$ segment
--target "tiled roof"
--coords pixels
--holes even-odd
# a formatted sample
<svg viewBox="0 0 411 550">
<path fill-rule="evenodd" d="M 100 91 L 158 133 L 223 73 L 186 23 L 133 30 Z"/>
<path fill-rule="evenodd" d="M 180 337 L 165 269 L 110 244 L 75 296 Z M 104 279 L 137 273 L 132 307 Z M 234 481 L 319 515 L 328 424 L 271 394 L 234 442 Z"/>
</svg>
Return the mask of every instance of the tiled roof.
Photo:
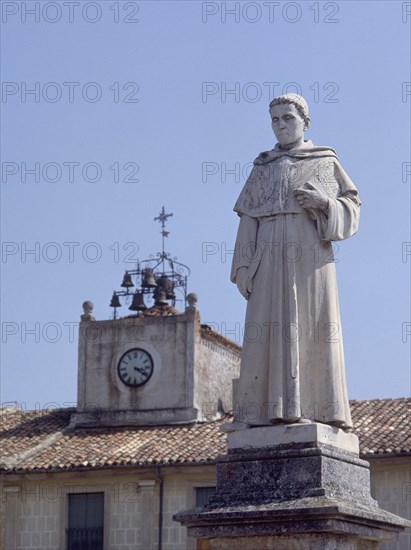
<svg viewBox="0 0 411 550">
<path fill-rule="evenodd" d="M 86 429 L 80 428 L 73 429 L 68 425 L 73 408 L 50 411 L 3 411 L 1 417 L 0 441 L 1 445 L 0 467 L 7 471 L 53 471 L 132 466 L 199 464 L 214 463 L 218 455 L 226 452 L 225 435 L 219 431 L 219 425 L 229 419 L 188 425 Z M 356 432 L 360 439 L 361 456 L 365 456 L 398 455 L 411 453 L 411 445 L 409 425 L 411 398 L 362 401 L 351 401 L 351 408 Z"/>
<path fill-rule="evenodd" d="M 411 398 L 399 398 L 395 399 L 356 400 L 350 401 L 351 411 L 354 424 L 354 431 L 359 438 L 360 446 L 360 451 L 363 456 L 389 454 L 396 454 L 411 453 L 411 428 L 410 424 L 411 416 Z"/>
<path fill-rule="evenodd" d="M 223 420 L 213 422 L 174 426 L 72 429 L 68 426 L 71 411 L 66 410 L 59 411 L 45 411 L 30 413 L 17 413 L 5 415 L 0 434 L 1 457 L 0 465 L 4 470 L 23 471 L 66 470 L 88 468 L 98 468 L 118 466 L 144 466 L 156 464 L 196 464 L 213 462 L 218 455 L 226 452 L 225 435 L 218 429 Z M 48 444 L 52 428 L 57 437 Z M 45 433 L 41 435 L 41 425 L 44 425 Z M 35 452 L 26 452 L 30 449 Z"/>
<path fill-rule="evenodd" d="M 33 451 L 37 448 L 46 445 L 50 439 L 55 439 L 68 424 L 73 409 L 47 410 L 22 411 L 17 408 L 11 407 L 9 408 L 0 409 L 0 468 L 3 468 L 4 464 L 12 462 L 19 456 Z"/>
</svg>

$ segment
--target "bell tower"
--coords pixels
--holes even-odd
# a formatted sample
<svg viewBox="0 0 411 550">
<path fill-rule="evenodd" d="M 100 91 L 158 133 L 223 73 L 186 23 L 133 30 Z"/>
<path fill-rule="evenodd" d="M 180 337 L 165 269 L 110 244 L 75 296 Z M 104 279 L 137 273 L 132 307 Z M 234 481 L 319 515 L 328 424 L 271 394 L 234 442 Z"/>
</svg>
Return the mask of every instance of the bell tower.
<svg viewBox="0 0 411 550">
<path fill-rule="evenodd" d="M 88 301 L 83 304 L 85 313 L 81 317 L 79 334 L 78 375 L 78 407 L 72 418 L 72 424 L 86 426 L 157 425 L 198 422 L 217 419 L 225 411 L 232 409 L 232 380 L 238 376 L 241 350 L 239 346 L 208 327 L 201 325 L 196 294 L 186 292 L 190 269 L 165 252 L 165 239 L 169 234 L 165 225 L 172 214 L 166 214 L 164 206 L 156 220 L 161 223 L 162 250 L 153 258 L 139 262 L 135 269 L 125 271 L 121 285 L 122 290 L 113 292 L 110 305 L 113 309 L 112 319 L 96 321 L 92 315 L 92 304 Z M 117 310 L 127 304 L 131 315 L 120 317 Z M 178 302 L 184 302 L 184 311 L 177 310 Z"/>
</svg>

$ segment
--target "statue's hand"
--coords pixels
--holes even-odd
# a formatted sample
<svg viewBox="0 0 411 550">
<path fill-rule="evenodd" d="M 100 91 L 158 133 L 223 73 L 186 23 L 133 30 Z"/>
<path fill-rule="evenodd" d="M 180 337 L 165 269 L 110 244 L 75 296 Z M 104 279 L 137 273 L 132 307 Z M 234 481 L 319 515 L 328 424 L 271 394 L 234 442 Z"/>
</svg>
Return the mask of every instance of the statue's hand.
<svg viewBox="0 0 411 550">
<path fill-rule="evenodd" d="M 316 209 L 324 211 L 328 211 L 329 202 L 329 198 L 326 193 L 325 193 L 314 184 L 309 182 L 307 182 L 303 188 L 300 188 L 294 191 L 294 194 L 298 202 L 303 208 L 312 209 Z"/>
<path fill-rule="evenodd" d="M 247 301 L 249 297 L 249 293 L 247 288 L 248 278 L 248 268 L 246 267 L 241 267 L 237 270 L 236 277 L 236 281 L 237 287 L 239 291 Z"/>
</svg>

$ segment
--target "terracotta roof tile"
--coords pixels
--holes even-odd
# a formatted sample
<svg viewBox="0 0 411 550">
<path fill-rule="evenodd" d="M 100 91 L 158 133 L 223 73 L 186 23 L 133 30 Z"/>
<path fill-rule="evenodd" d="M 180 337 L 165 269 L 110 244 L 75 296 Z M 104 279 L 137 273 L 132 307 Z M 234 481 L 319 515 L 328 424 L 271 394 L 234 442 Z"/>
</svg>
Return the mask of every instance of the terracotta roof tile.
<svg viewBox="0 0 411 550">
<path fill-rule="evenodd" d="M 69 424 L 71 413 L 75 410 L 73 409 L 30 411 L 25 412 L 12 407 L 8 408 L 0 409 L 0 438 L 1 444 L 0 469 L 4 463 L 12 461 L 24 452 L 46 443 L 49 438 L 55 436 Z"/>
<path fill-rule="evenodd" d="M 411 398 L 399 398 L 394 399 L 355 400 L 350 402 L 355 432 L 359 437 L 360 443 L 361 455 L 365 456 L 374 455 L 411 453 L 411 431 L 410 427 L 411 411 Z"/>
<path fill-rule="evenodd" d="M 73 429 L 68 426 L 72 409 L 50 411 L 6 412 L 1 414 L 0 431 L 1 452 L 0 467 L 7 471 L 50 471 L 129 466 L 170 465 L 214 463 L 218 455 L 226 452 L 225 435 L 219 431 L 219 427 L 227 418 L 215 422 L 168 426 L 109 428 L 79 428 Z M 360 437 L 361 456 L 395 455 L 411 453 L 411 447 L 409 423 L 411 398 L 361 401 L 350 401 L 356 434 Z"/>
</svg>

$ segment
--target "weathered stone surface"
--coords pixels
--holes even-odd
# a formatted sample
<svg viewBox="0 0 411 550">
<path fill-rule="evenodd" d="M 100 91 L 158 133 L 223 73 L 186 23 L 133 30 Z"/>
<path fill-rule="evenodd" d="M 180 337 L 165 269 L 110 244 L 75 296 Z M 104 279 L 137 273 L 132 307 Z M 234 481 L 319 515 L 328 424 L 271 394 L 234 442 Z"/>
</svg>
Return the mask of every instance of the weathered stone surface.
<svg viewBox="0 0 411 550">
<path fill-rule="evenodd" d="M 294 541 L 296 535 L 324 533 L 331 540 L 337 535 L 341 537 L 379 541 L 389 540 L 410 523 L 375 506 L 365 506 L 338 499 L 315 497 L 308 498 L 287 500 L 280 502 L 264 504 L 229 506 L 218 508 L 207 507 L 177 514 L 174 519 L 187 526 L 189 535 L 199 538 L 216 539 L 231 538 L 239 542 L 245 537 L 276 537 L 280 535 L 289 537 Z M 240 548 L 236 543 L 235 548 Z"/>
<path fill-rule="evenodd" d="M 291 443 L 259 449 L 231 449 L 226 456 L 222 457 L 217 466 L 217 492 L 208 506 L 244 504 L 256 504 L 301 498 L 308 496 L 324 496 L 349 500 L 372 506 L 376 505 L 370 495 L 370 487 L 368 463 L 359 459 L 358 455 L 319 443 Z"/>
<path fill-rule="evenodd" d="M 379 542 L 390 539 L 409 525 L 407 521 L 380 509 L 377 502 L 371 499 L 368 463 L 359 459 L 357 454 L 328 445 L 312 441 L 286 444 L 263 448 L 230 449 L 227 455 L 221 457 L 217 467 L 217 491 L 204 508 L 177 514 L 174 519 L 187 526 L 189 536 L 208 539 L 210 543 L 209 550 L 222 550 L 234 548 L 238 550 L 303 549 L 313 550 L 318 548 L 352 550 L 372 550 L 379 547 Z"/>
<path fill-rule="evenodd" d="M 325 550 L 374 550 L 378 549 L 378 544 L 376 541 L 364 540 L 359 540 L 351 537 L 339 536 L 337 535 L 331 538 L 324 534 L 304 535 L 297 535 L 291 540 L 289 536 L 254 537 L 244 538 L 240 537 L 235 539 L 235 546 L 232 538 L 227 538 L 209 539 L 207 549 L 210 550 L 231 550 L 235 547 L 236 550 L 316 550 L 320 549 Z"/>
<path fill-rule="evenodd" d="M 355 434 L 346 432 L 336 427 L 326 424 L 313 422 L 309 424 L 282 424 L 277 426 L 257 427 L 245 430 L 233 432 L 228 434 L 228 449 L 233 449 L 240 448 L 244 449 L 249 447 L 256 448 L 272 447 L 274 445 L 294 443 L 301 443 L 316 442 L 323 444 L 330 445 L 349 452 L 359 453 L 359 447 L 358 438 Z"/>
</svg>

